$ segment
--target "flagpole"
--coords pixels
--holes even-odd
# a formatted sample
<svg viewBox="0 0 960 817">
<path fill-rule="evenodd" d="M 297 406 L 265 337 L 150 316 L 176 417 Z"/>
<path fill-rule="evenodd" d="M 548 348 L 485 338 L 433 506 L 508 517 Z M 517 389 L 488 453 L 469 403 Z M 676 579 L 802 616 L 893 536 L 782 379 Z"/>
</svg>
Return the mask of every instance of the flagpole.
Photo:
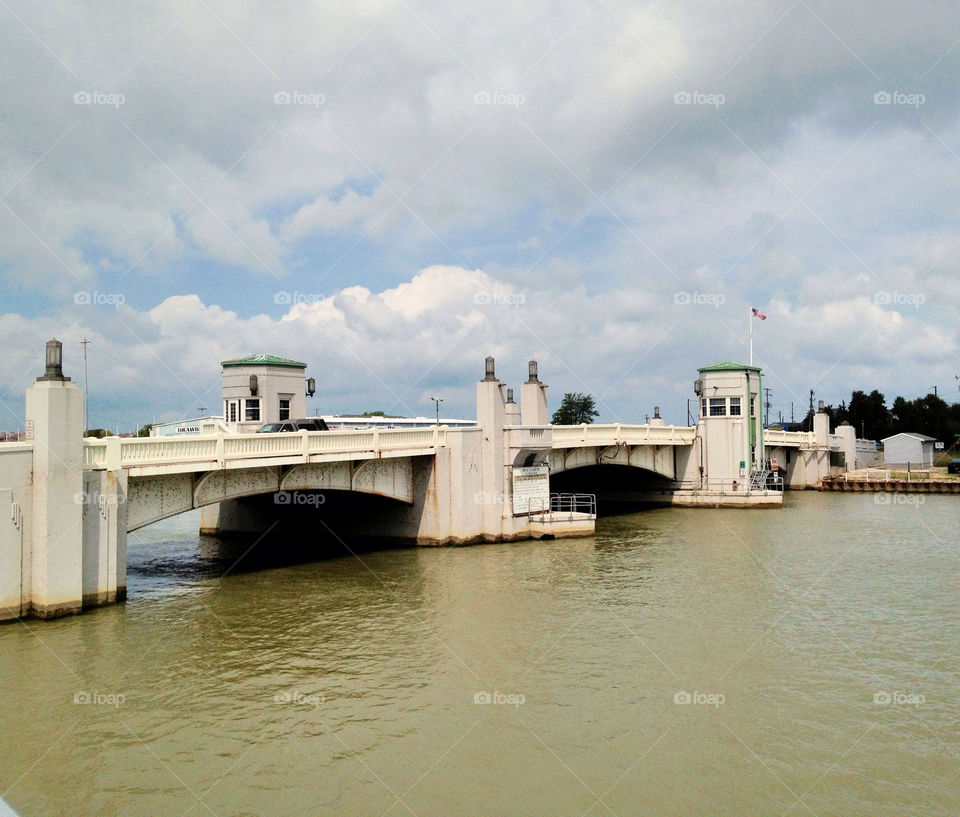
<svg viewBox="0 0 960 817">
<path fill-rule="evenodd" d="M 753 308 L 751 306 L 748 318 L 749 324 L 749 365 L 753 367 Z"/>
</svg>

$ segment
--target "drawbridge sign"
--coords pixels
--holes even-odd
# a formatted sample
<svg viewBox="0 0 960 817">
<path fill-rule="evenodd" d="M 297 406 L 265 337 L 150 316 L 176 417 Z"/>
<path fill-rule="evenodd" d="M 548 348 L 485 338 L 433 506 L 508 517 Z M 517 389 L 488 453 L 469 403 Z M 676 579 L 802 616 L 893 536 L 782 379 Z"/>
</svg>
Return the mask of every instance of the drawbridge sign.
<svg viewBox="0 0 960 817">
<path fill-rule="evenodd" d="M 513 504 L 513 512 L 515 516 L 524 515 L 549 509 L 549 467 L 545 465 L 528 467 L 513 467 L 512 472 Z"/>
</svg>

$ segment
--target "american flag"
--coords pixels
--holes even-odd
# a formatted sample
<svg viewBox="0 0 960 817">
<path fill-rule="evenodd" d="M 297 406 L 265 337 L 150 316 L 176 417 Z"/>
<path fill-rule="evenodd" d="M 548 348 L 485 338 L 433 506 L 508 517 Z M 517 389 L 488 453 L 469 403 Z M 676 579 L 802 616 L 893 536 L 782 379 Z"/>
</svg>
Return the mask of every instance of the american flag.
<svg viewBox="0 0 960 817">
<path fill-rule="evenodd" d="M 753 316 L 758 318 L 765 321 L 767 317 L 766 314 L 759 310 L 755 307 L 752 307 L 752 312 Z"/>
</svg>

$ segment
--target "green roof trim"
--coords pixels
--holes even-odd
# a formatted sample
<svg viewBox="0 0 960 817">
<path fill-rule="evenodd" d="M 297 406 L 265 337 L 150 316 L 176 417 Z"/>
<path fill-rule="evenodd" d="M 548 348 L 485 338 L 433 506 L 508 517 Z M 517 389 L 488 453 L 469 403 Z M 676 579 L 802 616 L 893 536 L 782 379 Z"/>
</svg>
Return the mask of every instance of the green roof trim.
<svg viewBox="0 0 960 817">
<path fill-rule="evenodd" d="M 308 364 L 294 360 L 265 354 L 258 354 L 242 358 L 230 360 L 222 361 L 221 364 L 224 368 L 243 366 L 270 366 L 296 368 L 300 368 L 305 369 Z"/>
<path fill-rule="evenodd" d="M 752 371 L 761 372 L 760 367 L 729 361 L 728 361 L 698 368 L 698 372 L 733 371 Z"/>
</svg>

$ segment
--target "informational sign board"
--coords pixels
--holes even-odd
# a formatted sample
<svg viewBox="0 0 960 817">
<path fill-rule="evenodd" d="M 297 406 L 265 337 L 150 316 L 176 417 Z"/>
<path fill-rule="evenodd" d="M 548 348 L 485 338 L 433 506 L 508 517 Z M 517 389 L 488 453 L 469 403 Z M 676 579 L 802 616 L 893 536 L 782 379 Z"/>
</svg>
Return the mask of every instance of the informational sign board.
<svg viewBox="0 0 960 817">
<path fill-rule="evenodd" d="M 516 516 L 549 509 L 549 470 L 547 465 L 527 467 L 513 467 L 512 472 L 513 502 L 513 514 Z"/>
<path fill-rule="evenodd" d="M 936 441 L 934 445 L 936 451 L 937 450 L 944 450 L 945 446 L 944 442 Z"/>
<path fill-rule="evenodd" d="M 31 418 L 25 421 L 25 440 L 34 440 L 34 422 Z"/>
<path fill-rule="evenodd" d="M 201 430 L 199 426 L 194 426 L 178 426 L 176 430 L 176 434 L 199 434 Z"/>
</svg>

